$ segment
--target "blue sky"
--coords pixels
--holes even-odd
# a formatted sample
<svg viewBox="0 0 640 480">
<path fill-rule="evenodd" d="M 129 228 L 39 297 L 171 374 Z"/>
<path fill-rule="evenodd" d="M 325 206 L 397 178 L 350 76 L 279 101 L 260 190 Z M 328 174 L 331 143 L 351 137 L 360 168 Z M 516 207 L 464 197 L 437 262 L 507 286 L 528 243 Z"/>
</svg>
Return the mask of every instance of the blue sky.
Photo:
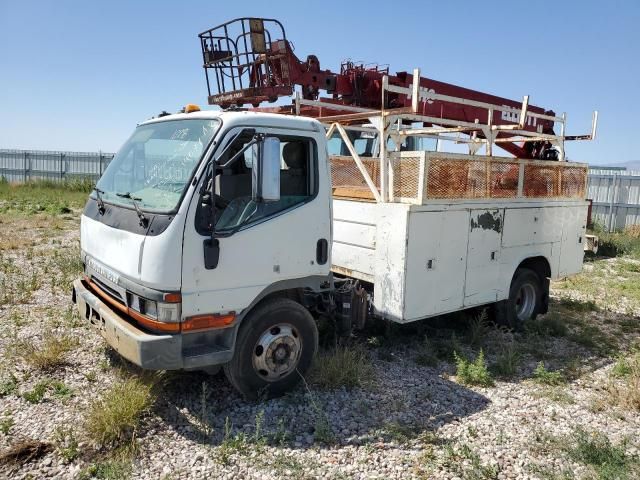
<svg viewBox="0 0 640 480">
<path fill-rule="evenodd" d="M 425 1 L 309 2 L 295 1 L 267 2 L 163 1 L 54 1 L 0 0 L 0 148 L 22 148 L 114 151 L 126 140 L 135 124 L 164 110 L 175 111 L 188 102 L 206 105 L 206 89 L 197 33 L 238 16 L 263 16 L 281 19 L 300 59 L 316 53 L 323 68 L 338 69 L 341 61 L 348 58 L 390 64 L 391 72 L 420 68 L 424 76 L 515 99 L 529 93 L 532 104 L 568 114 L 568 134 L 588 133 L 593 108 L 600 110 L 599 138 L 594 142 L 576 142 L 567 146 L 570 159 L 602 164 L 639 160 L 634 119 L 640 102 L 640 2 L 552 1 L 503 2 Z"/>
</svg>

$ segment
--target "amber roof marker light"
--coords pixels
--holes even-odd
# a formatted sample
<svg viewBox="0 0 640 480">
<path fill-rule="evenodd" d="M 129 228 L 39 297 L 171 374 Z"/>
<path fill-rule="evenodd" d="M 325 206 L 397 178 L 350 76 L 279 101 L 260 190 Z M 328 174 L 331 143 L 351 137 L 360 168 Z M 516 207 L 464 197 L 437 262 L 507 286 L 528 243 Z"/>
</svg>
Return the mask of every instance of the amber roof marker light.
<svg viewBox="0 0 640 480">
<path fill-rule="evenodd" d="M 184 108 L 184 113 L 191 113 L 201 111 L 200 107 L 198 105 L 194 104 L 186 104 Z"/>
</svg>

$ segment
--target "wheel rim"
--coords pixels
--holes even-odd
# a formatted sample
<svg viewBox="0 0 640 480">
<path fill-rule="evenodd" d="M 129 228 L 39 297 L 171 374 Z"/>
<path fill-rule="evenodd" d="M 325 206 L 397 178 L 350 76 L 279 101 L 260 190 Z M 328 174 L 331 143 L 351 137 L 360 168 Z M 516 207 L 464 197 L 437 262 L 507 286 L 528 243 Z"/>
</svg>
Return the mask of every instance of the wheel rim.
<svg viewBox="0 0 640 480">
<path fill-rule="evenodd" d="M 525 321 L 530 319 L 533 315 L 536 303 L 536 292 L 535 288 L 532 284 L 526 283 L 521 285 L 515 300 L 516 310 L 516 315 L 520 321 Z"/>
<path fill-rule="evenodd" d="M 297 367 L 302 349 L 302 344 L 300 336 L 298 332 L 292 325 L 283 323 L 272 326 L 261 334 L 253 350 L 252 361 L 253 367 L 260 377 L 269 382 L 277 381 L 290 373 Z"/>
</svg>

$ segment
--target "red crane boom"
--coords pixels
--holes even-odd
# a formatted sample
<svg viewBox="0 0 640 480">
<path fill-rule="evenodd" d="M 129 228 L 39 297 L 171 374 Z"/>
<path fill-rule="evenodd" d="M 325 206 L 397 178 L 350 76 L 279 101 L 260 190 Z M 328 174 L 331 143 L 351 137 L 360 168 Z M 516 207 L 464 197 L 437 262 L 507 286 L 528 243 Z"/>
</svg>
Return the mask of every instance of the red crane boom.
<svg viewBox="0 0 640 480">
<path fill-rule="evenodd" d="M 331 104 L 372 109 L 411 107 L 412 101 L 409 95 L 398 93 L 387 93 L 382 106 L 382 78 L 387 75 L 389 85 L 410 88 L 413 84 L 413 75 L 404 71 L 389 76 L 388 68 L 343 62 L 339 73 L 321 69 L 319 59 L 314 55 L 309 55 L 303 62 L 294 54 L 292 44 L 288 41 L 282 24 L 275 19 L 253 18 L 238 18 L 199 34 L 208 89 L 208 103 L 224 108 L 241 107 L 246 104 L 257 107 L 263 102 L 274 102 L 280 97 L 293 95 L 296 86 L 300 86 L 303 99 L 320 101 L 327 106 L 305 106 L 299 113 L 309 116 L 319 117 L 345 113 L 339 109 L 331 109 Z M 421 76 L 419 86 L 438 95 L 437 99 L 421 98 L 418 104 L 418 113 L 425 116 L 470 123 L 478 121 L 495 125 L 521 125 L 524 131 L 554 136 L 554 121 L 540 116 L 555 117 L 555 112 L 528 105 L 526 122 L 520 122 L 519 115 L 513 111 L 490 110 L 476 104 L 481 103 L 511 107 L 520 110 L 522 103 Z M 545 140 L 524 143 L 500 142 L 499 146 L 518 158 L 557 159 L 557 151 Z M 468 105 L 445 100 L 442 95 L 469 100 Z M 291 105 L 268 109 L 292 114 Z M 320 90 L 326 91 L 331 97 L 320 97 Z M 508 137 L 510 133 L 500 132 L 497 137 Z"/>
</svg>

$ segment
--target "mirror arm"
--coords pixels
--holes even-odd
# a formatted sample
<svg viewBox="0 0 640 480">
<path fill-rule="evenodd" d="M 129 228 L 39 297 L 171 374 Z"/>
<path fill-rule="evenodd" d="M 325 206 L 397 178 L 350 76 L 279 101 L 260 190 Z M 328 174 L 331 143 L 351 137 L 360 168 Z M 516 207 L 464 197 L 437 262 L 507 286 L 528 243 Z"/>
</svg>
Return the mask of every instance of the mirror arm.
<svg viewBox="0 0 640 480">
<path fill-rule="evenodd" d="M 223 150 L 217 158 L 221 158 L 228 152 L 238 139 L 242 135 L 244 130 L 239 132 L 227 143 L 227 144 Z"/>
<path fill-rule="evenodd" d="M 233 156 L 233 157 L 223 164 L 219 164 L 218 166 L 222 168 L 225 168 L 234 163 L 247 149 L 259 141 L 255 138 L 251 140 L 251 141 L 244 145 L 244 147 Z"/>
</svg>

